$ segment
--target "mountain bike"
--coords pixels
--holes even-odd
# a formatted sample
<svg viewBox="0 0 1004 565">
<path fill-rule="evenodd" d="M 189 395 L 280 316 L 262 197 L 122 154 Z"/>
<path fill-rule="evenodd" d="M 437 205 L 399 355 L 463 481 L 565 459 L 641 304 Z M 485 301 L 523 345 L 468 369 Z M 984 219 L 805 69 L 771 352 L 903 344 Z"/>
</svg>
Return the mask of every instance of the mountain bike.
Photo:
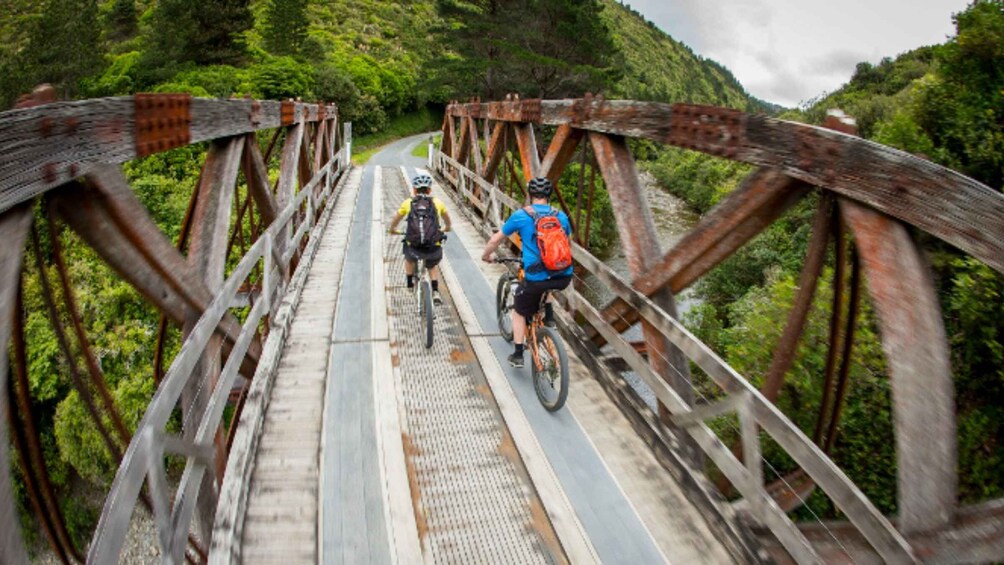
<svg viewBox="0 0 1004 565">
<path fill-rule="evenodd" d="M 553 412 L 561 409 L 567 399 L 569 384 L 568 364 L 567 355 L 562 342 L 556 331 L 544 325 L 544 305 L 553 291 L 547 291 L 542 296 L 540 306 L 532 318 L 527 321 L 527 346 L 530 352 L 532 377 L 537 398 L 547 410 Z M 496 258 L 496 262 L 506 265 L 507 272 L 501 275 L 498 281 L 496 291 L 496 301 L 498 325 L 501 335 L 507 341 L 512 342 L 513 336 L 511 313 L 514 307 L 514 297 L 524 280 L 521 258 Z"/>
<path fill-rule="evenodd" d="M 415 296 L 416 308 L 420 322 L 421 338 L 425 348 L 428 349 L 432 347 L 434 338 L 434 329 L 435 309 L 433 303 L 433 294 L 431 280 L 423 258 L 417 258 L 415 269 L 415 286 L 413 291 Z M 394 235 L 403 235 L 402 231 L 393 231 Z M 446 241 L 445 233 L 441 241 Z"/>
</svg>

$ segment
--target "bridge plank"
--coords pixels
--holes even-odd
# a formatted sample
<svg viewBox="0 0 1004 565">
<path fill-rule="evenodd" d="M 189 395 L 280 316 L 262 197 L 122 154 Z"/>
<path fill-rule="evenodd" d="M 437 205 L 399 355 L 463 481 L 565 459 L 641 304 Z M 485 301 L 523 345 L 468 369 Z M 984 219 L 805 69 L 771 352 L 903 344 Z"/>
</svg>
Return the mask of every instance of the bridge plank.
<svg viewBox="0 0 1004 565">
<path fill-rule="evenodd" d="M 343 175 L 333 190 L 331 199 L 314 229 L 304 251 L 300 265 L 289 284 L 289 288 L 274 314 L 267 344 L 255 378 L 252 383 L 227 465 L 227 471 L 221 491 L 221 501 L 214 525 L 210 562 L 218 565 L 241 560 L 245 533 L 245 516 L 255 492 L 280 491 L 287 486 L 297 487 L 277 478 L 269 485 L 250 485 L 255 455 L 259 446 L 271 442 L 259 442 L 264 433 L 267 402 L 276 381 L 277 369 L 285 342 L 289 334 L 309 276 L 310 266 L 317 260 L 340 263 L 336 258 L 342 248 L 336 245 L 323 246 L 331 256 L 318 259 L 322 239 L 338 241 L 338 229 L 327 229 L 337 223 L 330 220 L 345 216 L 334 212 L 351 207 L 359 176 L 355 171 Z M 271 555 L 269 549 L 249 546 L 249 555 Z M 309 551 L 310 561 L 317 558 L 316 544 L 308 548 L 300 547 L 289 551 Z M 285 564 L 296 558 L 297 553 L 288 552 L 279 554 Z M 310 487 L 311 482 L 301 483 L 300 487 Z M 312 481 L 315 490 L 317 482 L 316 476 Z M 267 535 L 250 537 L 267 539 Z M 301 440 L 307 434 L 296 434 Z"/>
</svg>

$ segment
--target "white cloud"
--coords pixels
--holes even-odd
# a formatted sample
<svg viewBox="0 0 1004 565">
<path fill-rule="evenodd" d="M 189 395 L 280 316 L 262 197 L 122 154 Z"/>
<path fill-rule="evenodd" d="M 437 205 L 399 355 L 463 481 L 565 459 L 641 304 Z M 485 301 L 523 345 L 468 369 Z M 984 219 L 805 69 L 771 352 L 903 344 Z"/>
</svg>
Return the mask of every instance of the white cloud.
<svg viewBox="0 0 1004 565">
<path fill-rule="evenodd" d="M 725 65 L 751 94 L 767 101 L 792 106 L 838 88 L 850 79 L 858 62 L 865 61 L 874 63 L 920 46 L 941 43 L 954 33 L 951 15 L 967 7 L 968 0 L 846 0 L 838 3 L 830 0 L 630 0 L 630 5 L 673 37 L 691 47 L 696 53 Z"/>
</svg>

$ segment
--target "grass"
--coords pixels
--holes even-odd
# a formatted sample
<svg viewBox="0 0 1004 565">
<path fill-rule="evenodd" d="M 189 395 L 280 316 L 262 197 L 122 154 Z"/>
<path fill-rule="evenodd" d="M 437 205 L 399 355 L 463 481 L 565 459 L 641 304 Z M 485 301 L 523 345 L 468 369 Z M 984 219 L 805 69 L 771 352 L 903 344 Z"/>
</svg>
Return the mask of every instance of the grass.
<svg viewBox="0 0 1004 565">
<path fill-rule="evenodd" d="M 355 165 L 365 164 L 373 154 L 380 150 L 383 146 L 398 139 L 420 133 L 440 129 L 442 122 L 442 115 L 427 108 L 423 108 L 417 111 L 397 117 L 390 122 L 387 128 L 380 132 L 359 136 L 353 140 L 353 153 L 352 160 Z"/>
<path fill-rule="evenodd" d="M 419 157 L 426 159 L 428 158 L 428 143 L 424 142 L 415 146 L 411 152 L 412 156 Z M 434 145 L 438 147 L 443 134 L 438 134 L 433 137 L 433 141 Z"/>
</svg>

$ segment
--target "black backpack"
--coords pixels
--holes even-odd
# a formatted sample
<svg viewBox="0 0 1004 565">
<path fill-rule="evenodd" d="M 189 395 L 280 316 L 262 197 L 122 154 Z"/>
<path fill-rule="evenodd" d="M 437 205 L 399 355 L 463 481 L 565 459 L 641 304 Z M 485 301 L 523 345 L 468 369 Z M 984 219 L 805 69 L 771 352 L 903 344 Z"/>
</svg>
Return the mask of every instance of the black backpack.
<svg viewBox="0 0 1004 565">
<path fill-rule="evenodd" d="M 432 197 L 424 195 L 418 195 L 412 199 L 410 210 L 406 222 L 405 239 L 412 248 L 429 248 L 440 242 L 443 234 L 440 229 L 438 214 Z"/>
</svg>

